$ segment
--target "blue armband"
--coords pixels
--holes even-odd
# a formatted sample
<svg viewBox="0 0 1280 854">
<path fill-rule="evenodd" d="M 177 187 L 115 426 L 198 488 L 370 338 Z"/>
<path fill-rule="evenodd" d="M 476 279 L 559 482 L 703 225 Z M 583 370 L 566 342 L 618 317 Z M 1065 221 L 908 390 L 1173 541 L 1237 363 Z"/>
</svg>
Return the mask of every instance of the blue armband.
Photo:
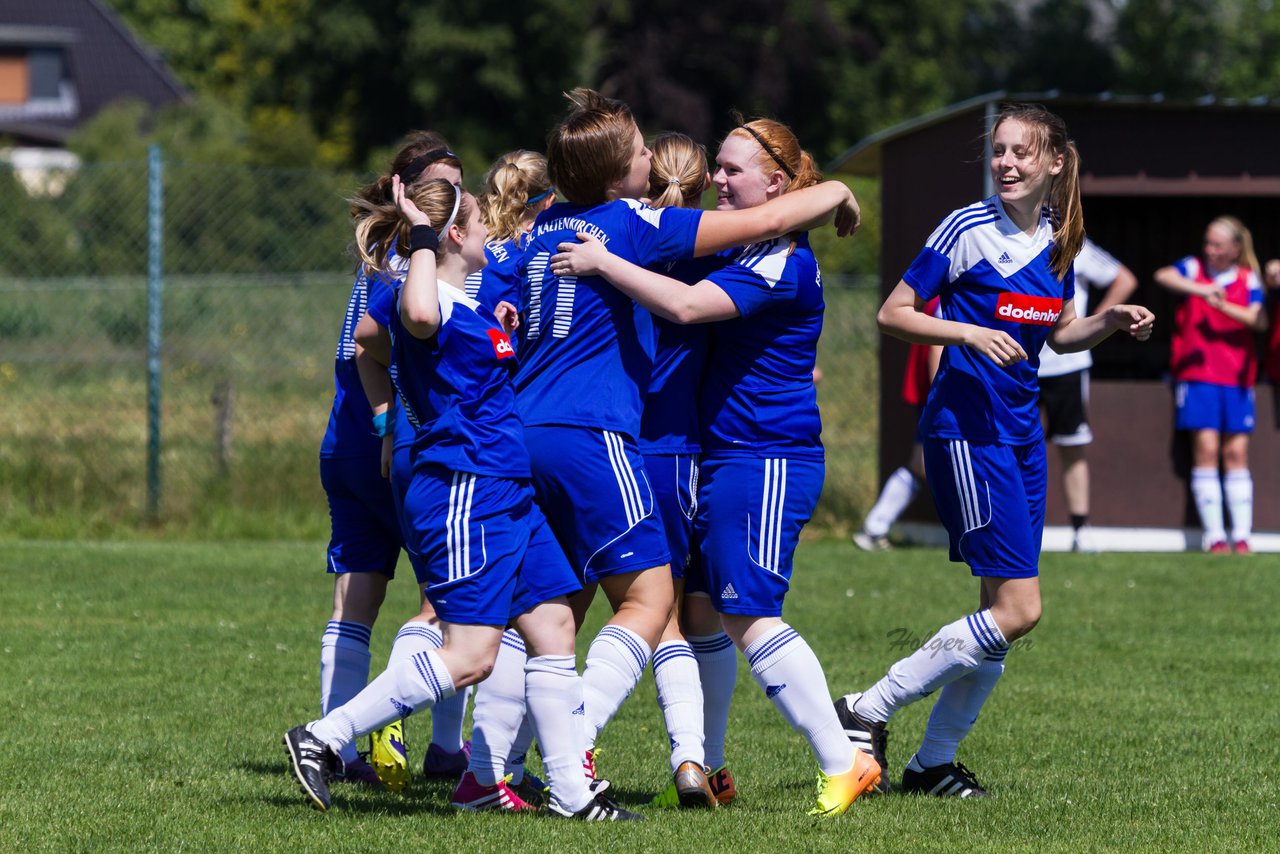
<svg viewBox="0 0 1280 854">
<path fill-rule="evenodd" d="M 385 437 L 392 434 L 393 428 L 393 424 L 388 423 L 389 410 L 373 415 L 373 426 L 375 434 L 380 437 Z"/>
</svg>

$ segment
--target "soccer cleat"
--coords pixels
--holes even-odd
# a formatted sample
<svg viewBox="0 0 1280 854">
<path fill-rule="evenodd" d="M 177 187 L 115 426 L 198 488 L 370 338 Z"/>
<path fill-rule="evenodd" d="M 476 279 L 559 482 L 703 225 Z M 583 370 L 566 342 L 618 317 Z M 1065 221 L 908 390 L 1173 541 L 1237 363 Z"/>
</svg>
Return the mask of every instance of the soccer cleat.
<svg viewBox="0 0 1280 854">
<path fill-rule="evenodd" d="M 615 821 L 644 820 L 644 816 L 621 807 L 605 795 L 604 790 L 607 786 L 593 787 L 593 798 L 588 804 L 573 814 L 563 810 L 553 803 L 547 808 L 546 814 L 552 817 L 573 819 L 585 821 Z"/>
<path fill-rule="evenodd" d="M 819 771 L 817 777 L 817 802 L 815 807 L 808 812 L 809 816 L 837 816 L 843 814 L 856 799 L 874 788 L 882 775 L 880 767 L 870 755 L 860 750 L 855 750 L 853 763 L 848 771 L 835 775 L 828 775 Z"/>
<path fill-rule="evenodd" d="M 736 798 L 736 787 L 734 779 L 726 766 L 722 766 L 710 775 L 709 782 L 714 793 L 721 806 L 727 805 Z"/>
<path fill-rule="evenodd" d="M 1228 554 L 1231 552 L 1227 542 L 1222 540 L 1220 540 L 1212 543 L 1207 550 L 1209 554 Z"/>
<path fill-rule="evenodd" d="M 378 777 L 387 789 L 394 792 L 401 793 L 407 789 L 410 777 L 407 759 L 407 751 L 404 739 L 403 720 L 397 720 L 371 734 L 371 764 Z"/>
<path fill-rule="evenodd" d="M 598 780 L 599 778 L 597 773 L 596 762 L 602 751 L 598 748 L 593 747 L 586 750 L 582 766 L 585 776 L 588 781 Z"/>
<path fill-rule="evenodd" d="M 475 811 L 535 811 L 537 808 L 523 800 L 509 786 L 510 775 L 500 780 L 493 786 L 480 785 L 470 770 L 464 772 L 453 793 L 451 801 L 453 807 L 464 810 Z"/>
<path fill-rule="evenodd" d="M 522 780 L 518 783 L 511 786 L 512 791 L 528 804 L 535 807 L 545 804 L 549 798 L 550 788 L 548 784 L 525 769 Z"/>
<path fill-rule="evenodd" d="M 835 702 L 835 710 L 846 735 L 852 744 L 859 750 L 870 755 L 880 767 L 882 772 L 876 790 L 883 794 L 887 794 L 892 790 L 888 774 L 887 751 L 888 732 L 884 723 L 869 720 L 856 713 L 855 706 L 863 693 L 859 692 L 843 696 Z"/>
<path fill-rule="evenodd" d="M 942 797 L 977 798 L 990 797 L 989 793 L 980 785 L 971 771 L 957 761 L 916 771 L 911 768 L 910 764 L 904 769 L 901 788 L 904 793 L 913 794 L 924 794 Z"/>
<path fill-rule="evenodd" d="M 466 741 L 458 752 L 448 752 L 434 743 L 430 744 L 424 757 L 423 768 L 423 776 L 429 779 L 453 779 L 465 772 L 468 766 L 471 752 L 470 741 Z"/>
<path fill-rule="evenodd" d="M 1238 555 L 1247 555 L 1251 553 L 1250 545 L 1247 540 L 1236 540 L 1233 546 L 1234 553 Z"/>
<path fill-rule="evenodd" d="M 1092 529 L 1087 524 L 1074 530 L 1072 544 L 1072 551 L 1081 554 L 1097 554 L 1100 550 L 1097 544 L 1095 536 Z"/>
<path fill-rule="evenodd" d="M 344 764 L 343 772 L 335 776 L 335 780 L 348 783 L 362 785 L 370 788 L 379 789 L 385 788 L 375 769 L 362 757 Z"/>
<path fill-rule="evenodd" d="M 855 545 L 864 551 L 873 552 L 891 550 L 892 546 L 887 536 L 883 535 L 878 536 L 874 536 L 868 533 L 863 529 L 853 535 L 852 540 Z"/>
<path fill-rule="evenodd" d="M 300 725 L 288 731 L 282 740 L 290 757 L 293 774 L 298 781 L 302 792 L 307 795 L 314 808 L 320 811 L 327 811 L 331 802 L 328 782 L 342 766 L 340 757 L 326 744 L 318 739 L 304 726 Z"/>
</svg>

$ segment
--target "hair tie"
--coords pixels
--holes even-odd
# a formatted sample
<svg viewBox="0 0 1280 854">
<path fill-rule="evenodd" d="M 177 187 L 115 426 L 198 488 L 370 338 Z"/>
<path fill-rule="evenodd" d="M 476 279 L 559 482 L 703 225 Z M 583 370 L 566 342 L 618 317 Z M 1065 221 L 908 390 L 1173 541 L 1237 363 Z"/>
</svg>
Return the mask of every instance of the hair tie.
<svg viewBox="0 0 1280 854">
<path fill-rule="evenodd" d="M 678 185 L 682 183 L 680 178 L 673 178 L 666 182 L 670 185 L 675 184 L 673 185 Z"/>
<path fill-rule="evenodd" d="M 759 143 L 762 148 L 773 160 L 788 176 L 792 180 L 796 179 L 796 174 L 780 157 L 764 139 L 761 135 L 745 123 L 738 125 L 741 129 L 745 130 Z"/>
</svg>

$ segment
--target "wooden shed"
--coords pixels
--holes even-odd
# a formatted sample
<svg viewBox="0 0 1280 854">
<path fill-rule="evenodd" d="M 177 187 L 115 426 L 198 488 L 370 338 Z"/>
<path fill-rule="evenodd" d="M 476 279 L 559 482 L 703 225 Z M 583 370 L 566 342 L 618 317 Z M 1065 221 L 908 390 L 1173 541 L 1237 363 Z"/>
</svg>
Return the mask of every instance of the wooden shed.
<svg viewBox="0 0 1280 854">
<path fill-rule="evenodd" d="M 1096 440 L 1090 448 L 1092 520 L 1106 549 L 1176 549 L 1199 546 L 1198 519 L 1188 493 L 1189 446 L 1173 429 L 1173 406 L 1166 371 L 1175 298 L 1151 280 L 1155 270 L 1199 249 L 1204 228 L 1215 215 L 1233 214 L 1250 226 L 1260 258 L 1280 256 L 1280 159 L 1274 152 L 1280 133 L 1280 100 L 1169 102 L 1160 97 L 1065 96 L 1057 93 L 1015 94 L 997 92 L 964 101 L 867 137 L 835 160 L 827 171 L 881 178 L 882 218 L 881 272 L 883 293 L 891 291 L 942 217 L 952 210 L 993 194 L 986 132 L 1003 103 L 1018 101 L 1040 102 L 1063 118 L 1081 153 L 1083 206 L 1088 235 L 1128 266 L 1140 280 L 1135 300 L 1152 308 L 1157 316 L 1156 335 L 1145 345 L 1117 335 L 1095 350 L 1089 416 Z M 1280 422 L 1271 385 L 1259 383 L 1257 394 L 1258 424 L 1251 443 L 1250 463 L 1255 483 L 1255 550 L 1280 550 L 1280 522 Z M 882 477 L 904 462 L 910 447 L 915 413 L 898 397 L 907 345 L 882 337 L 880 349 L 880 469 Z M 1056 456 L 1051 451 L 1046 549 L 1069 543 L 1067 520 Z M 904 521 L 936 522 L 930 501 L 916 503 Z"/>
</svg>

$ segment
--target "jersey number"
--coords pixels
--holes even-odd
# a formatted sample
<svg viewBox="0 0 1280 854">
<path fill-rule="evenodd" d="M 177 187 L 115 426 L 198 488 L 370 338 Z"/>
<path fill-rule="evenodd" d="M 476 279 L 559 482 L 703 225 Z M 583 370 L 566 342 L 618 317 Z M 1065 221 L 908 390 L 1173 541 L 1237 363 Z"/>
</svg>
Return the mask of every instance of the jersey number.
<svg viewBox="0 0 1280 854">
<path fill-rule="evenodd" d="M 527 321 L 528 325 L 527 338 L 533 340 L 540 337 L 542 322 L 542 305 L 543 287 L 550 256 L 550 252 L 544 251 L 536 254 L 527 267 L 530 281 L 530 294 Z M 552 324 L 552 335 L 556 338 L 564 338 L 568 336 L 572 325 L 577 276 L 558 277 L 554 313 Z"/>
</svg>

